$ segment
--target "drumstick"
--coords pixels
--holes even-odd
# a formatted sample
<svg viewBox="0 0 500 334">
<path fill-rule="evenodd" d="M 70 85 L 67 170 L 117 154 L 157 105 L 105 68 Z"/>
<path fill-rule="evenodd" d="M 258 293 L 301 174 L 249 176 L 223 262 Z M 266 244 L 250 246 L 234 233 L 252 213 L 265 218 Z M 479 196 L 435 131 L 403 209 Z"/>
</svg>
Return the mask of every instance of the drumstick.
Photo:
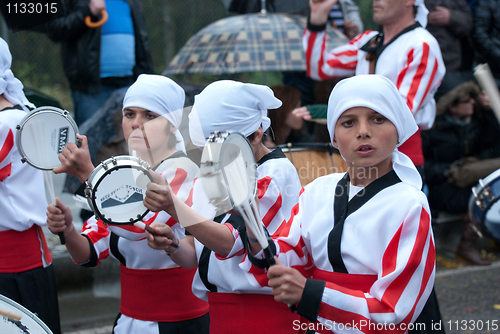
<svg viewBox="0 0 500 334">
<path fill-rule="evenodd" d="M 500 95 L 496 84 L 494 80 L 488 64 L 481 64 L 475 67 L 474 71 L 474 75 L 482 88 L 485 91 L 489 98 L 491 103 L 491 106 L 497 119 L 500 123 Z"/>
<path fill-rule="evenodd" d="M 34 139 L 35 149 L 38 153 L 41 158 L 46 160 L 48 154 L 44 145 L 38 146 L 38 139 L 44 138 L 45 132 L 45 123 L 43 119 L 36 127 L 31 123 L 28 124 L 29 129 Z M 48 191 L 51 204 L 55 205 L 56 201 L 53 178 L 52 177 L 51 171 L 43 170 L 44 182 Z M 60 239 L 61 244 L 64 245 L 65 243 L 65 237 L 63 232 L 59 232 L 58 235 Z"/>
<path fill-rule="evenodd" d="M 20 320 L 22 316 L 16 313 L 3 309 L 0 308 L 0 315 L 6 317 L 11 320 L 14 321 L 20 321 Z"/>
<path fill-rule="evenodd" d="M 147 137 L 145 130 L 143 125 L 141 125 L 141 128 L 145 142 L 146 146 L 148 150 L 149 158 L 150 158 L 151 166 L 154 167 L 155 165 L 153 156 L 151 152 L 151 151 Z"/>
</svg>

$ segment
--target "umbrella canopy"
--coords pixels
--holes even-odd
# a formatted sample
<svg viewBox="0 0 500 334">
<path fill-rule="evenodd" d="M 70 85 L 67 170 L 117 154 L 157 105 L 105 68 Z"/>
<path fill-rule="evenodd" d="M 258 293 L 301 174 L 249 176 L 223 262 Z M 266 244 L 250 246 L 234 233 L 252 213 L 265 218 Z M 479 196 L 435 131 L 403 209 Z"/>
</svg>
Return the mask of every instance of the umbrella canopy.
<svg viewBox="0 0 500 334">
<path fill-rule="evenodd" d="M 270 13 L 258 13 L 233 16 L 219 20 L 207 26 L 191 37 L 173 59 L 165 70 L 163 75 L 203 73 L 218 74 L 229 74 L 247 72 L 285 71 L 302 71 L 306 69 L 305 58 L 302 43 L 302 36 L 307 20 L 305 16 Z M 327 31 L 328 35 L 327 40 L 328 47 L 331 48 L 348 42 L 347 38 L 337 30 L 328 25 Z"/>
<path fill-rule="evenodd" d="M 309 9 L 309 0 L 268 0 L 264 1 L 267 12 L 292 13 L 298 13 Z M 262 8 L 262 0 L 221 0 L 224 4 L 227 11 L 240 14 L 253 13 L 260 12 Z"/>
</svg>

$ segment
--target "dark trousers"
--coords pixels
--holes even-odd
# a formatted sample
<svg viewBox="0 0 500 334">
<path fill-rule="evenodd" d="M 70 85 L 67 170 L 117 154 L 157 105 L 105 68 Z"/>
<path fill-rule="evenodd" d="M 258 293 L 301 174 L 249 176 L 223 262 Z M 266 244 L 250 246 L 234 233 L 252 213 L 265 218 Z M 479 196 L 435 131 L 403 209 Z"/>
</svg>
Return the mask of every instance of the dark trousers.
<svg viewBox="0 0 500 334">
<path fill-rule="evenodd" d="M 22 272 L 18 273 L 0 273 L 0 294 L 16 302 L 38 316 L 38 318 L 48 326 L 54 334 L 59 334 L 61 333 L 56 280 L 53 266 L 50 265 L 46 268 L 40 267 Z"/>
</svg>

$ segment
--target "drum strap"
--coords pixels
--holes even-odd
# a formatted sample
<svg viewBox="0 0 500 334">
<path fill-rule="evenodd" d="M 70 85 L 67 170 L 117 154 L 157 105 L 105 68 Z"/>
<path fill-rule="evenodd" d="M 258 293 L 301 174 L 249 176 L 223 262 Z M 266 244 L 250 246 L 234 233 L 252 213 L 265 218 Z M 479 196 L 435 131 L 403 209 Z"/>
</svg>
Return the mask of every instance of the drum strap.
<svg viewBox="0 0 500 334">
<path fill-rule="evenodd" d="M 374 74 L 376 70 L 376 64 L 380 56 L 384 50 L 398 38 L 402 35 L 415 29 L 422 26 L 418 22 L 404 29 L 394 37 L 386 44 L 383 44 L 384 40 L 384 37 L 382 33 L 380 33 L 373 38 L 360 48 L 363 51 L 367 52 L 366 60 L 370 61 L 369 62 L 369 74 Z"/>
<path fill-rule="evenodd" d="M 344 177 L 338 182 L 335 191 L 334 210 L 334 226 L 329 234 L 328 241 L 328 252 L 329 260 L 333 268 L 334 272 L 343 273 L 348 273 L 341 255 L 341 240 L 345 219 L 351 214 L 357 210 L 382 190 L 401 181 L 397 175 L 393 170 L 372 182 L 363 190 L 348 202 L 350 178 L 348 173 L 345 173 Z"/>
</svg>

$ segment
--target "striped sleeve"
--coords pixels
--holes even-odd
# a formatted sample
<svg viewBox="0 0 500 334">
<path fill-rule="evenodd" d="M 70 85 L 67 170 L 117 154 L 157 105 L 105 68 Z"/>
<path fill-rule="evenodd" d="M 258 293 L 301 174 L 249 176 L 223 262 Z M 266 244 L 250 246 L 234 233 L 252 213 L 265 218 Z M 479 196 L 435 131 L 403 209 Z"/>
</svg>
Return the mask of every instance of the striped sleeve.
<svg viewBox="0 0 500 334">
<path fill-rule="evenodd" d="M 440 57 L 434 50 L 428 43 L 422 42 L 409 50 L 406 55 L 406 64 L 399 72 L 397 78 L 396 85 L 401 94 L 406 101 L 409 108 L 415 117 L 421 107 L 426 104 L 429 100 L 433 98 L 434 94 L 440 83 L 441 79 L 444 74 L 444 65 L 439 61 Z"/>
<path fill-rule="evenodd" d="M 269 176 L 264 176 L 257 181 L 257 194 L 259 201 L 259 209 L 260 217 L 264 226 L 270 235 L 274 234 L 284 222 L 285 218 L 282 210 L 283 196 L 275 180 Z M 228 222 L 226 224 L 232 232 L 235 239 L 234 245 L 230 253 L 224 258 L 226 259 L 241 255 L 244 253 L 244 247 L 241 241 L 241 236 L 236 229 L 234 229 Z M 218 258 L 223 259 L 219 255 Z"/>
<path fill-rule="evenodd" d="M 82 228 L 81 234 L 87 237 L 94 248 L 91 252 L 95 254 L 95 263 L 86 263 L 85 266 L 95 266 L 99 265 L 100 261 L 106 259 L 109 255 L 110 233 L 106 225 L 100 220 L 95 219 L 95 215 L 87 220 L 84 224 Z"/>
<path fill-rule="evenodd" d="M 356 37 L 348 43 L 335 48 L 331 50 L 327 50 L 326 45 L 326 31 L 322 31 L 316 32 L 305 29 L 303 36 L 303 44 L 306 60 L 307 75 L 315 80 L 325 80 L 334 77 L 343 77 L 353 75 L 355 72 L 357 64 L 358 51 L 361 46 L 368 41 L 367 37 L 371 37 L 376 32 L 366 31 Z"/>
<path fill-rule="evenodd" d="M 429 296 L 433 287 L 435 271 L 435 249 L 431 229 L 429 213 L 421 207 L 415 206 L 409 213 L 385 249 L 377 279 L 368 293 L 344 288 L 333 283 L 327 282 L 324 291 L 320 305 L 317 320 L 324 324 L 334 322 L 350 327 L 355 327 L 364 333 L 373 333 L 375 327 L 378 333 L 381 329 L 393 333 L 405 333 L 411 323 L 416 320 Z"/>
<path fill-rule="evenodd" d="M 14 136 L 12 130 L 4 123 L 0 122 L 0 183 L 7 177 L 11 175 L 12 162 L 11 161 L 11 154 L 10 154 L 14 144 Z"/>
</svg>

